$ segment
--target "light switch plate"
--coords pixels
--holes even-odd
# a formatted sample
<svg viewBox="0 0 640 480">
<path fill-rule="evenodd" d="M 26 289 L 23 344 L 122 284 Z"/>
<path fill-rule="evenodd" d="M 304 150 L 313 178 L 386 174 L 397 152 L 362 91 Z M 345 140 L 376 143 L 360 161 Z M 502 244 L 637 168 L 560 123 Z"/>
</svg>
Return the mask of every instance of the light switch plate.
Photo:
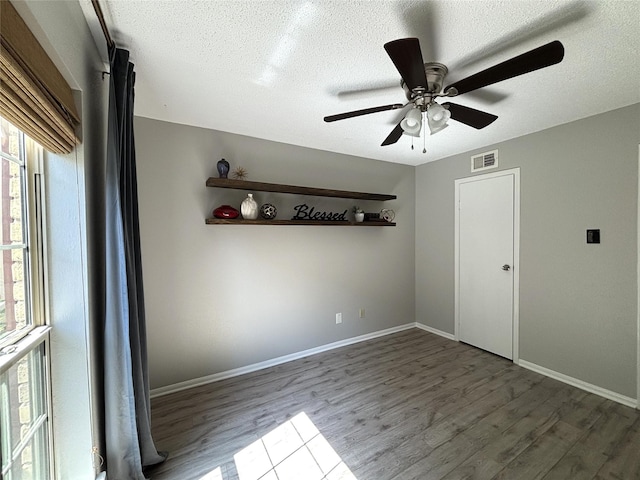
<svg viewBox="0 0 640 480">
<path fill-rule="evenodd" d="M 589 229 L 585 232 L 587 232 L 587 244 L 599 244 L 600 242 L 600 229 Z"/>
</svg>

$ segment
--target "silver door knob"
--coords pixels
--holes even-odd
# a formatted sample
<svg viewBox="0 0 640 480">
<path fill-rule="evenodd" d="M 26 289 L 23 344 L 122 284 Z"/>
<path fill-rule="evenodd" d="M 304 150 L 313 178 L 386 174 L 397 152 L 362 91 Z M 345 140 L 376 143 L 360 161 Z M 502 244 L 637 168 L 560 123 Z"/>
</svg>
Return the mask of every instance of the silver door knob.
<svg viewBox="0 0 640 480">
<path fill-rule="evenodd" d="M 502 266 L 502 270 L 507 271 L 509 271 L 511 267 L 509 266 L 511 265 L 506 264 Z"/>
</svg>

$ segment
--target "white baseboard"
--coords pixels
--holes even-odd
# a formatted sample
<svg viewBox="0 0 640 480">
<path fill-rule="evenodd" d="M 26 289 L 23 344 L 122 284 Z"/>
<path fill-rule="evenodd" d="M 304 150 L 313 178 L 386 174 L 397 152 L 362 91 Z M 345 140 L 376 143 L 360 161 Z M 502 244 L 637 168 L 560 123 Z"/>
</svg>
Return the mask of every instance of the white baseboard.
<svg viewBox="0 0 640 480">
<path fill-rule="evenodd" d="M 416 322 L 415 327 L 431 333 L 438 335 L 447 339 L 456 341 L 456 339 L 454 335 L 434 328 L 420 323 Z"/>
<path fill-rule="evenodd" d="M 150 397 L 154 398 L 222 380 L 253 372 L 302 358 L 308 356 L 395 333 L 413 328 L 417 328 L 440 336 L 450 340 L 457 341 L 454 335 L 417 322 L 415 322 L 339 341 L 272 359 L 238 368 L 150 390 Z M 584 390 L 633 408 L 638 408 L 640 404 L 637 400 L 569 376 L 521 359 L 516 363 L 522 367 Z"/>
<path fill-rule="evenodd" d="M 335 342 L 306 350 L 238 368 L 218 373 L 157 388 L 150 391 L 150 397 L 154 398 L 233 377 L 253 372 L 302 358 L 311 355 L 328 351 L 334 349 L 387 335 L 417 327 L 416 323 L 411 323 L 403 325 Z"/>
<path fill-rule="evenodd" d="M 622 395 L 604 388 L 597 386 L 555 371 L 524 360 L 519 360 L 518 365 L 522 367 L 549 377 L 589 392 L 617 402 L 636 409 L 638 405 L 636 399 Z"/>
</svg>

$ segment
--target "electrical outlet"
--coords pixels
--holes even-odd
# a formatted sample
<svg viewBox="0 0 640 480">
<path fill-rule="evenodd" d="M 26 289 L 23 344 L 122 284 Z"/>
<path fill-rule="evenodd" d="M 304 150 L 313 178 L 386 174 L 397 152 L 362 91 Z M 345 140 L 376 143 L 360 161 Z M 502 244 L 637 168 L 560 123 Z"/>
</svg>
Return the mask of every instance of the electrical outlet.
<svg viewBox="0 0 640 480">
<path fill-rule="evenodd" d="M 342 322 L 342 313 L 337 313 L 336 316 L 336 324 L 341 324 Z"/>
<path fill-rule="evenodd" d="M 360 308 L 359 311 L 359 318 L 365 318 L 365 310 L 364 308 Z"/>
</svg>

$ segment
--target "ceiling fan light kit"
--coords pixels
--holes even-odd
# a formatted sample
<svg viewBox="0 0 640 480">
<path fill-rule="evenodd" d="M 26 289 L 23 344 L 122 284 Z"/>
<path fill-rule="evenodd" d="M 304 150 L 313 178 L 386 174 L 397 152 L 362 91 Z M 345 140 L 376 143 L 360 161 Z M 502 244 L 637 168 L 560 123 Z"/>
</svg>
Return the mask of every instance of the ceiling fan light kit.
<svg viewBox="0 0 640 480">
<path fill-rule="evenodd" d="M 401 76 L 400 84 L 408 101 L 406 104 L 393 104 L 359 110 L 325 117 L 325 123 L 383 111 L 412 107 L 382 143 L 382 146 L 394 144 L 405 134 L 414 137 L 419 137 L 422 131 L 423 121 L 422 116 L 426 113 L 427 124 L 432 135 L 448 127 L 448 120 L 452 119 L 477 129 L 482 129 L 495 121 L 498 117 L 492 114 L 461 105 L 448 102 L 440 104 L 435 101 L 438 97 L 453 97 L 521 75 L 535 71 L 561 62 L 564 56 L 564 48 L 561 42 L 557 40 L 517 56 L 465 78 L 443 88 L 448 69 L 445 65 L 435 62 L 424 63 L 418 38 L 403 38 L 386 43 L 384 47 Z"/>
<path fill-rule="evenodd" d="M 420 131 L 422 127 L 422 114 L 420 109 L 416 107 L 409 110 L 409 111 L 401 122 L 400 124 L 404 132 L 411 135 L 419 136 Z"/>
<path fill-rule="evenodd" d="M 429 106 L 427 110 L 427 118 L 430 131 L 432 135 L 442 130 L 448 126 L 447 122 L 451 117 L 451 113 L 446 108 L 435 102 L 432 102 Z"/>
</svg>

